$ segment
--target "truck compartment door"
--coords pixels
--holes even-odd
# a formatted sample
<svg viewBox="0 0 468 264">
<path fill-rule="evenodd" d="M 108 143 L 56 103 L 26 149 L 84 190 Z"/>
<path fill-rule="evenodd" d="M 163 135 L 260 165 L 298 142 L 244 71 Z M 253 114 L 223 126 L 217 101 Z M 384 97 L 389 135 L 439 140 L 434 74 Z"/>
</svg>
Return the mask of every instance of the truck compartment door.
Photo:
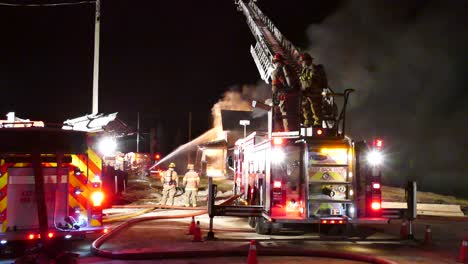
<svg viewBox="0 0 468 264">
<path fill-rule="evenodd" d="M 9 168 L 8 171 L 9 176 L 8 180 L 7 221 L 9 227 L 19 229 L 33 229 L 39 227 L 37 209 L 36 198 L 34 185 L 35 184 L 33 168 Z M 48 227 L 54 227 L 54 222 L 61 222 L 68 214 L 68 169 L 64 168 L 59 178 L 57 175 L 57 168 L 43 168 L 45 194 L 48 218 Z"/>
</svg>

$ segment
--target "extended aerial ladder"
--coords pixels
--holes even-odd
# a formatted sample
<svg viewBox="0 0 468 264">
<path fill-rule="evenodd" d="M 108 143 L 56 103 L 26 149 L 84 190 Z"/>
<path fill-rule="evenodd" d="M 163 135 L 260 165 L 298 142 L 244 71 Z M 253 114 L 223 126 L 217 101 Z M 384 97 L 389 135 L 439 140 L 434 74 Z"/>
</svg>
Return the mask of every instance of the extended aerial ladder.
<svg viewBox="0 0 468 264">
<path fill-rule="evenodd" d="M 235 2 L 238 8 L 245 16 L 249 27 L 256 40 L 256 44 L 249 49 L 257 67 L 261 78 L 267 83 L 269 83 L 274 67 L 272 60 L 275 54 L 280 53 L 285 59 L 286 63 L 294 73 L 289 76 L 292 87 L 300 87 L 299 77 L 301 72 L 300 57 L 301 53 L 279 30 L 274 24 L 258 7 L 255 2 L 250 0 L 247 4 L 243 1 L 239 0 Z M 336 93 L 329 87 L 322 87 L 323 91 L 321 95 L 314 95 L 313 97 L 319 96 L 323 103 L 321 109 L 321 120 L 325 121 L 322 125 L 326 129 L 340 137 L 344 136 L 346 106 L 348 101 L 349 94 L 355 90 L 347 89 L 342 93 Z M 300 101 L 302 97 L 299 91 L 299 94 L 293 94 L 289 96 L 287 109 L 297 109 L 297 112 L 287 113 L 291 123 L 299 122 L 301 114 Z M 334 97 L 341 97 L 344 99 L 340 114 L 338 109 L 334 101 Z M 298 129 L 300 124 L 297 124 Z"/>
<path fill-rule="evenodd" d="M 298 85 L 299 81 L 297 77 L 300 73 L 301 69 L 299 62 L 300 52 L 289 40 L 285 38 L 282 34 L 269 18 L 265 15 L 263 13 L 253 1 L 251 1 L 247 4 L 240 0 L 236 2 L 239 10 L 246 16 L 248 25 L 257 42 L 250 50 L 253 58 L 260 73 L 261 78 L 268 84 L 274 67 L 272 61 L 274 54 L 278 53 L 282 55 L 295 73 L 292 77 L 293 85 Z"/>
</svg>

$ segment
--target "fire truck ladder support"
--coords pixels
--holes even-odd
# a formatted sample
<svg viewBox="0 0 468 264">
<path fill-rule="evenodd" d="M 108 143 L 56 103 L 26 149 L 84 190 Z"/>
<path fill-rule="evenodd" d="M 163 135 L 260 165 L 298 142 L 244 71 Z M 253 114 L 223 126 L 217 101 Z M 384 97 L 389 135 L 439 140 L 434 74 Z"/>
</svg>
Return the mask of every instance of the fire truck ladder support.
<svg viewBox="0 0 468 264">
<path fill-rule="evenodd" d="M 208 191 L 209 189 L 208 198 L 208 213 L 210 220 L 209 231 L 207 235 L 207 240 L 214 240 L 215 236 L 213 230 L 213 218 L 216 216 L 225 216 L 248 217 L 259 217 L 263 215 L 263 206 L 256 205 L 244 206 L 220 205 L 215 205 L 215 196 L 217 192 L 217 185 L 212 183 L 212 179 L 211 176 L 208 180 Z"/>
</svg>

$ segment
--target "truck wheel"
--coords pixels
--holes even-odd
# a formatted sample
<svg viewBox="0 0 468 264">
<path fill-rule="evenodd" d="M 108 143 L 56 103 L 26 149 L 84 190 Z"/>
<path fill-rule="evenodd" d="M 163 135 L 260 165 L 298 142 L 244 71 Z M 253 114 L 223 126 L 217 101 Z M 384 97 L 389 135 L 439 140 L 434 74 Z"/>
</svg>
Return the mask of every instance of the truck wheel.
<svg viewBox="0 0 468 264">
<path fill-rule="evenodd" d="M 270 223 L 267 221 L 262 217 L 257 217 L 256 220 L 256 225 L 255 229 L 257 234 L 260 234 L 265 235 L 270 233 Z"/>
<path fill-rule="evenodd" d="M 271 224 L 271 229 L 270 234 L 275 235 L 279 235 L 281 233 L 282 227 L 283 227 L 281 223 L 275 223 Z"/>
<path fill-rule="evenodd" d="M 250 227 L 255 228 L 256 226 L 256 218 L 254 217 L 249 217 L 248 219 L 248 223 Z"/>
</svg>

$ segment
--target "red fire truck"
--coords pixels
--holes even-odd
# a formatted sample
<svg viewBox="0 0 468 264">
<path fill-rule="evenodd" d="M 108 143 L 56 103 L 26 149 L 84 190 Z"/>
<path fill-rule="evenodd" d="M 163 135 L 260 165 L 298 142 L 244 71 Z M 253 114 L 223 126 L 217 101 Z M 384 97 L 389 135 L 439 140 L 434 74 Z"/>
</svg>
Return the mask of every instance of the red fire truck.
<svg viewBox="0 0 468 264">
<path fill-rule="evenodd" d="M 89 232 L 103 232 L 102 207 L 104 195 L 101 189 L 101 159 L 87 144 L 89 139 L 87 133 L 56 128 L 39 127 L 36 122 L 2 122 L 0 128 L 0 246 L 7 246 L 9 242 L 17 240 L 37 240 L 44 239 L 81 237 Z"/>
<path fill-rule="evenodd" d="M 335 225 L 353 223 L 386 223 L 387 219 L 381 218 L 381 175 L 380 166 L 382 159 L 382 140 L 376 140 L 374 146 L 368 147 L 364 142 L 355 142 L 347 137 L 331 136 L 322 130 L 317 130 L 314 136 L 304 136 L 296 132 L 284 132 L 272 133 L 270 138 L 267 133 L 255 132 L 243 139 L 237 141 L 234 149 L 235 193 L 242 194 L 243 204 L 261 206 L 263 212 L 261 217 L 250 217 L 249 223 L 259 234 L 265 234 L 280 228 L 285 224 L 298 223 L 314 223 Z"/>
</svg>

